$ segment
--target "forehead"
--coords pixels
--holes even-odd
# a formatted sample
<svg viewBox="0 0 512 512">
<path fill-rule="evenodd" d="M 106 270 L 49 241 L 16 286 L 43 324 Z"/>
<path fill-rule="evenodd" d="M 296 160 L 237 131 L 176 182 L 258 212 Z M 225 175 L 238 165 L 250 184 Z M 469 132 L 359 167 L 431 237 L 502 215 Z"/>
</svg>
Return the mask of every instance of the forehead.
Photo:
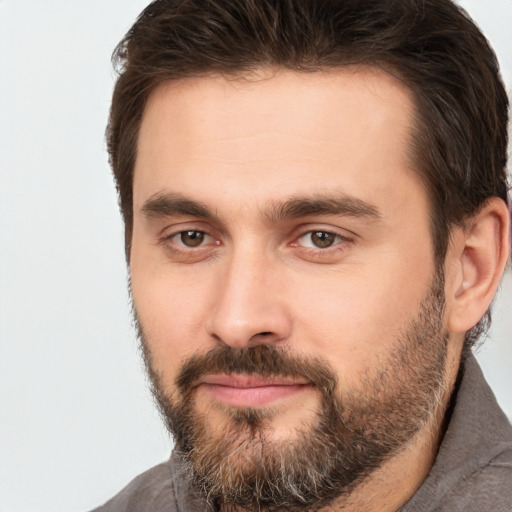
<svg viewBox="0 0 512 512">
<path fill-rule="evenodd" d="M 279 199 L 283 195 L 303 194 L 306 187 L 321 192 L 332 187 L 341 188 L 343 193 L 359 196 L 366 195 L 368 199 L 388 196 L 391 183 L 398 189 L 419 185 L 416 175 L 410 171 L 409 143 L 413 106 L 410 92 L 402 83 L 379 69 L 367 68 L 343 68 L 326 72 L 300 73 L 289 71 L 267 71 L 249 77 L 229 78 L 218 76 L 190 78 L 163 84 L 154 90 L 150 96 L 143 117 L 140 129 L 134 179 L 134 205 L 135 211 L 149 196 L 165 191 L 178 192 L 206 202 L 216 197 L 234 197 L 242 204 L 246 201 Z"/>
</svg>

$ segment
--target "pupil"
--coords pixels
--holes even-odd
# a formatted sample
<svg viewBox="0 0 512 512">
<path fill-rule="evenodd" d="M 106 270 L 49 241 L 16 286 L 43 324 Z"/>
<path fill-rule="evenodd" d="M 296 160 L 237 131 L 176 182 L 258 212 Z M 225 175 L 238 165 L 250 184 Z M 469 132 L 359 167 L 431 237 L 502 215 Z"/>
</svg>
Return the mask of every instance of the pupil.
<svg viewBox="0 0 512 512">
<path fill-rule="evenodd" d="M 181 234 L 181 240 L 184 245 L 191 247 L 195 247 L 200 245 L 204 239 L 204 233 L 197 231 L 186 231 Z"/>
<path fill-rule="evenodd" d="M 314 244 L 315 245 L 320 248 L 325 248 L 329 247 L 333 244 L 334 240 L 334 238 L 332 234 L 324 232 L 315 232 L 313 233 L 312 234 L 312 240 Z"/>
</svg>

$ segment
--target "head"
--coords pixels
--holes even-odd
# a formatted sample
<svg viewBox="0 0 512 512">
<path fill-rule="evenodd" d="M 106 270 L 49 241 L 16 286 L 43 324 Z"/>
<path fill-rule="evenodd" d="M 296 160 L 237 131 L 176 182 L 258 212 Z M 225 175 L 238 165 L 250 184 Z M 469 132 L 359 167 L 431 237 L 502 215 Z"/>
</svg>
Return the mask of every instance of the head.
<svg viewBox="0 0 512 512">
<path fill-rule="evenodd" d="M 133 176 L 140 125 L 145 107 L 152 91 L 164 82 L 218 73 L 230 77 L 245 76 L 261 68 L 279 68 L 308 73 L 355 65 L 377 67 L 396 77 L 411 91 L 414 104 L 414 121 L 410 148 L 416 171 L 427 189 L 430 201 L 431 231 L 437 264 L 442 265 L 453 225 L 463 225 L 491 196 L 507 200 L 507 149 L 508 99 L 499 74 L 496 57 L 484 36 L 464 12 L 450 0 L 406 1 L 401 0 L 304 2 L 236 2 L 162 1 L 151 2 L 114 52 L 114 60 L 120 71 L 113 98 L 107 136 L 110 159 L 118 190 L 120 206 L 125 224 L 125 247 L 129 262 L 133 223 Z M 467 343 L 470 347 L 483 332 L 490 317 L 489 312 L 479 325 L 468 333 Z"/>
<path fill-rule="evenodd" d="M 196 479 L 213 498 L 233 504 L 290 510 L 321 506 L 351 491 L 422 433 L 436 431 L 454 383 L 463 344 L 473 344 L 499 276 L 482 285 L 481 275 L 499 275 L 505 263 L 508 223 L 506 166 L 508 105 L 495 57 L 483 35 L 460 9 L 448 0 L 397 1 L 166 1 L 151 3 L 115 51 L 121 70 L 114 94 L 107 140 L 124 219 L 134 302 L 147 363 L 157 397 L 180 449 L 193 465 Z M 482 251 L 485 245 L 500 248 L 492 273 Z"/>
</svg>

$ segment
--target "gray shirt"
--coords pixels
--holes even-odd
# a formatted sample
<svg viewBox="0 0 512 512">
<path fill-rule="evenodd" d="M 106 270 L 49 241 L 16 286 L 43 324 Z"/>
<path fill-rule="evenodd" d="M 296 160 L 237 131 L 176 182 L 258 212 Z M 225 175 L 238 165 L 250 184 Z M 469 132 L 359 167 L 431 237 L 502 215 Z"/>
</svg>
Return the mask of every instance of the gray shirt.
<svg viewBox="0 0 512 512">
<path fill-rule="evenodd" d="M 413 497 L 398 512 L 512 512 L 512 426 L 500 408 L 474 357 L 470 355 L 465 363 L 459 387 L 453 398 L 451 416 L 434 464 L 428 476 Z M 93 512 L 204 512 L 208 509 L 191 487 L 177 455 L 173 454 L 168 462 L 163 463 L 138 476 L 116 496 Z"/>
</svg>

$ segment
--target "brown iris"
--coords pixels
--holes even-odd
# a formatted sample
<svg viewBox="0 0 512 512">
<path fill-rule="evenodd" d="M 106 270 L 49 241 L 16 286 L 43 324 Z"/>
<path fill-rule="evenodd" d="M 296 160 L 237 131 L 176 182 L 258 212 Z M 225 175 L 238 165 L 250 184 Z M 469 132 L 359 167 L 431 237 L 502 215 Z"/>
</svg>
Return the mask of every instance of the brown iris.
<svg viewBox="0 0 512 512">
<path fill-rule="evenodd" d="M 333 245 L 336 237 L 334 234 L 321 231 L 316 232 L 311 232 L 311 240 L 314 245 L 319 248 L 327 248 Z"/>
<path fill-rule="evenodd" d="M 180 234 L 180 239 L 183 244 L 188 247 L 196 247 L 200 245 L 204 241 L 205 235 L 203 232 L 197 231 L 191 230 L 193 231 L 185 231 Z"/>
</svg>

